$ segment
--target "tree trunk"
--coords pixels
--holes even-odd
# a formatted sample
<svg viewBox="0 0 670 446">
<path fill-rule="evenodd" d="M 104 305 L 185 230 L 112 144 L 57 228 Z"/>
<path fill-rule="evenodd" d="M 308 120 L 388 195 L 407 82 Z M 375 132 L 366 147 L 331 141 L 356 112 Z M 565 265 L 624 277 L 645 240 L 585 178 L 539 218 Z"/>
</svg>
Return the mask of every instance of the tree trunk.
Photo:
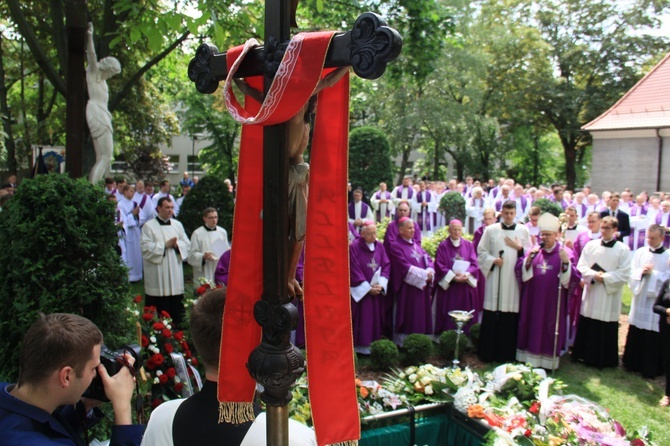
<svg viewBox="0 0 670 446">
<path fill-rule="evenodd" d="M 465 168 L 464 163 L 460 160 L 456 158 L 454 158 L 454 160 L 456 164 L 457 176 L 457 180 L 459 181 L 463 181 L 465 176 L 464 177 L 464 172 Z"/>
<path fill-rule="evenodd" d="M 433 170 L 432 179 L 434 181 L 439 179 L 439 175 L 440 157 L 441 153 L 440 149 L 440 145 L 438 141 L 435 141 L 434 148 Z"/>
<path fill-rule="evenodd" d="M 534 130 L 533 135 L 533 173 L 532 184 L 536 185 L 540 185 L 540 177 L 539 179 L 540 173 L 540 163 L 539 150 L 540 152 L 539 143 L 539 138 L 538 134 Z"/>
<path fill-rule="evenodd" d="M 0 33 L 0 113 L 3 123 L 3 130 L 6 135 L 5 138 L 5 144 L 7 151 L 7 167 L 10 174 L 17 174 L 17 165 L 15 145 L 11 125 L 11 111 L 9 110 L 7 98 L 7 90 L 5 84 L 4 59 L 2 33 Z"/>
<path fill-rule="evenodd" d="M 402 150 L 401 156 L 402 155 L 400 168 L 399 177 L 396 183 L 396 184 L 400 184 L 401 183 L 406 171 L 408 166 L 408 162 L 411 151 L 411 147 L 410 145 L 406 145 Z"/>
<path fill-rule="evenodd" d="M 574 141 L 566 142 L 568 141 L 562 141 L 563 143 L 565 160 L 566 182 L 566 186 L 567 190 L 575 191 L 576 175 L 576 142 Z"/>
</svg>

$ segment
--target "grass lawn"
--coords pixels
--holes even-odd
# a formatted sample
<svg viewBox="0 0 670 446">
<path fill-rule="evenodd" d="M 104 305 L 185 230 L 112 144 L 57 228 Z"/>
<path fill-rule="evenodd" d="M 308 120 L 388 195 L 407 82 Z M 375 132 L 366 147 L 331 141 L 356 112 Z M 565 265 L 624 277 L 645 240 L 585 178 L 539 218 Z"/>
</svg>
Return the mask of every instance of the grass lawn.
<svg viewBox="0 0 670 446">
<path fill-rule="evenodd" d="M 652 433 L 654 441 L 659 445 L 670 445 L 670 409 L 658 406 L 658 401 L 663 394 L 663 387 L 664 379 L 648 380 L 637 374 L 630 373 L 621 368 L 600 370 L 575 363 L 567 358 L 563 358 L 560 367 L 554 375 L 568 385 L 565 393 L 576 394 L 596 402 L 608 410 L 616 420 L 620 422 L 625 428 L 634 430 L 646 425 Z"/>
</svg>

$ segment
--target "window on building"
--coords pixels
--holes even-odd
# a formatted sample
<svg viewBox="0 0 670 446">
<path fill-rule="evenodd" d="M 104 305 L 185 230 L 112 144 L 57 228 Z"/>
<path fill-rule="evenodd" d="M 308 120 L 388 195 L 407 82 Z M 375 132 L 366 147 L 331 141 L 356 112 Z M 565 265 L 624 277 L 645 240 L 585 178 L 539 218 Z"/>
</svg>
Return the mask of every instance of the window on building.
<svg viewBox="0 0 670 446">
<path fill-rule="evenodd" d="M 193 174 L 203 173 L 203 171 L 201 163 L 197 155 L 188 155 L 188 172 Z"/>
<path fill-rule="evenodd" d="M 167 158 L 168 166 L 168 172 L 179 172 L 180 170 L 180 155 L 167 155 L 166 158 Z"/>
</svg>

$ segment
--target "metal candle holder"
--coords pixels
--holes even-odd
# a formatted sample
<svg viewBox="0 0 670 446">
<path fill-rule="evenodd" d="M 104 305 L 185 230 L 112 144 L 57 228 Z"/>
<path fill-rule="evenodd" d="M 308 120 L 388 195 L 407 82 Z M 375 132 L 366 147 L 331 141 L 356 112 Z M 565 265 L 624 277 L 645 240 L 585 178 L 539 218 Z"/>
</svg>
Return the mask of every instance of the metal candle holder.
<svg viewBox="0 0 670 446">
<path fill-rule="evenodd" d="M 457 326 L 456 332 L 457 336 L 455 348 L 455 353 L 453 361 L 453 369 L 459 368 L 459 349 L 460 337 L 463 332 L 462 327 L 468 322 L 472 319 L 474 311 L 454 310 L 448 313 L 451 318 L 453 319 Z"/>
</svg>

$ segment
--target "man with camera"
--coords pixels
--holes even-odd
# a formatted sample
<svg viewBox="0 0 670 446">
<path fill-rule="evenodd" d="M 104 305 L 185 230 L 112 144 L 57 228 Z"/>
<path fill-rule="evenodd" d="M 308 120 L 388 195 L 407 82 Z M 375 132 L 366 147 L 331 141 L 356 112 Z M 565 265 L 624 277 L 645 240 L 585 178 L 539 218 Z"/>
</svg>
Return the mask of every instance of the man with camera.
<svg viewBox="0 0 670 446">
<path fill-rule="evenodd" d="M 82 397 L 98 375 L 102 383 L 105 395 L 111 402 L 114 413 L 114 423 L 111 436 L 110 446 L 139 445 L 144 427 L 132 424 L 131 403 L 134 387 L 134 379 L 131 371 L 134 360 L 128 353 L 118 359 L 124 364 L 117 373 L 110 377 L 105 367 L 101 365 L 100 358 L 103 339 L 101 331 L 90 321 L 77 315 L 57 313 L 41 316 L 28 330 L 21 345 L 19 378 L 17 384 L 0 383 L 0 445 L 6 446 L 33 445 L 70 445 L 83 446 L 90 443 L 85 431 L 103 416 L 98 407 L 103 401 Z"/>
</svg>

